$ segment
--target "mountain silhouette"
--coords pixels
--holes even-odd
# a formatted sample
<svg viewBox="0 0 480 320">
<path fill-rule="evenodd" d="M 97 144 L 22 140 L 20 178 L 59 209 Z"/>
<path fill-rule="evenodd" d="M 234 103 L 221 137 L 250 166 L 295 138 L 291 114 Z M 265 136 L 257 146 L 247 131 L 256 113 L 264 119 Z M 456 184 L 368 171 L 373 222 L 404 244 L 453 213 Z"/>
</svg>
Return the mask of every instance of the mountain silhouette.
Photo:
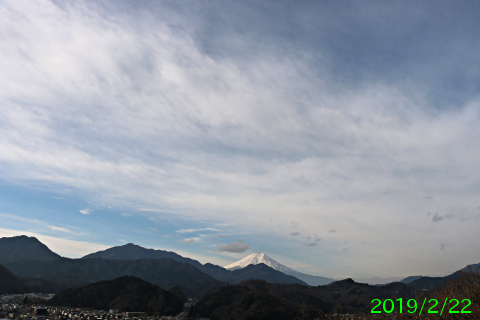
<svg viewBox="0 0 480 320">
<path fill-rule="evenodd" d="M 182 308 L 184 301 L 180 300 L 173 294 L 155 285 L 133 276 L 124 276 L 111 280 L 96 282 L 83 287 L 66 289 L 56 294 L 53 298 L 47 302 L 51 305 L 55 305 L 79 308 L 93 308 L 99 310 L 117 309 L 121 311 L 140 312 L 146 312 L 150 314 L 161 315 L 171 315 L 179 313 Z"/>
<path fill-rule="evenodd" d="M 150 259 L 162 259 L 169 258 L 184 263 L 190 264 L 204 273 L 218 280 L 230 283 L 238 283 L 250 279 L 260 279 L 272 283 L 297 283 L 307 285 L 305 282 L 298 279 L 293 276 L 282 273 L 282 269 L 278 271 L 270 266 L 264 265 L 263 267 L 234 270 L 233 272 L 219 266 L 209 263 L 203 265 L 198 261 L 178 255 L 174 252 L 154 249 L 147 249 L 137 245 L 131 243 L 114 247 L 84 256 L 82 259 L 87 259 L 98 258 L 114 260 L 127 260 Z"/>
<path fill-rule="evenodd" d="M 105 280 L 111 280 L 118 277 L 126 275 L 135 276 L 166 289 L 173 287 L 178 286 L 186 296 L 197 296 L 206 291 L 217 288 L 226 284 L 202 272 L 193 266 L 170 259 L 148 259 L 126 260 L 110 260 L 98 258 L 86 259 L 73 259 L 63 258 L 57 261 L 44 261 L 28 260 L 11 263 L 5 266 L 16 275 L 27 277 L 44 279 L 70 287 L 85 285 L 98 281 Z"/>
<path fill-rule="evenodd" d="M 0 264 L 0 294 L 16 294 L 28 292 L 29 288 L 23 283 L 12 273 L 6 268 Z"/>
<path fill-rule="evenodd" d="M 251 265 L 264 264 L 271 268 L 281 272 L 287 275 L 292 276 L 302 281 L 301 283 L 313 286 L 324 285 L 333 282 L 334 280 L 329 278 L 318 276 L 309 275 L 304 273 L 299 272 L 284 265 L 276 261 L 264 253 L 253 253 L 248 256 L 240 260 L 228 265 L 224 268 L 231 271 L 237 271 Z M 288 281 L 283 283 L 289 283 Z"/>
<path fill-rule="evenodd" d="M 0 265 L 23 260 L 29 260 L 52 261 L 60 259 L 62 257 L 52 251 L 35 237 L 29 237 L 22 235 L 23 236 L 7 237 L 0 238 Z"/>
</svg>

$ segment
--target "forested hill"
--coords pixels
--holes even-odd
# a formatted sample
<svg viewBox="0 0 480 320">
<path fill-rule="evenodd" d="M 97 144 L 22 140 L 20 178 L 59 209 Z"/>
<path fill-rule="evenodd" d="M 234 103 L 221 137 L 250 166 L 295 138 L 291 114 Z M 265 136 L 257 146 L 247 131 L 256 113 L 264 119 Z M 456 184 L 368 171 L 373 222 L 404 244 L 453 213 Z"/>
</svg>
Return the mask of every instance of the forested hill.
<svg viewBox="0 0 480 320">
<path fill-rule="evenodd" d="M 28 287 L 18 279 L 18 278 L 2 265 L 0 263 L 0 294 L 10 294 L 23 293 L 28 291 Z"/>
<path fill-rule="evenodd" d="M 21 236 L 0 238 L 0 264 L 4 264 L 25 260 L 53 261 L 61 258 L 60 256 L 52 251 L 35 237 L 28 237 L 23 235 Z"/>
<path fill-rule="evenodd" d="M 117 309 L 124 311 L 131 311 L 146 312 L 153 315 L 173 315 L 179 313 L 183 305 L 183 301 L 173 294 L 157 286 L 132 276 L 124 276 L 112 280 L 96 282 L 84 287 L 66 289 L 55 295 L 48 303 L 52 305 L 86 308 L 91 308 L 100 310 Z"/>
<path fill-rule="evenodd" d="M 149 259 L 127 260 L 108 260 L 97 258 L 93 259 L 71 259 L 63 258 L 57 261 L 40 261 L 32 260 L 16 262 L 5 266 L 16 275 L 25 277 L 45 279 L 62 285 L 66 287 L 72 287 L 90 284 L 96 281 L 109 280 L 125 275 L 135 276 L 166 289 L 173 287 L 178 286 L 186 296 L 196 297 L 205 292 L 220 287 L 227 283 L 215 279 L 189 264 L 180 262 L 170 259 Z"/>
</svg>

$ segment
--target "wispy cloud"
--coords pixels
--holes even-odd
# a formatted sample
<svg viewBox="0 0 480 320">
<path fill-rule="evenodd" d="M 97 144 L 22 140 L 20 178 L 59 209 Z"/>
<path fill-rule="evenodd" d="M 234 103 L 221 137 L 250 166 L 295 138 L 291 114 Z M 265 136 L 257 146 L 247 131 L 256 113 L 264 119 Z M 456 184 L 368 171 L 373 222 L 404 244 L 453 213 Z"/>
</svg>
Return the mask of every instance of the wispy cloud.
<svg viewBox="0 0 480 320">
<path fill-rule="evenodd" d="M 68 226 L 63 227 L 56 225 L 52 225 L 45 222 L 41 220 L 33 218 L 28 218 L 10 214 L 6 214 L 0 213 L 0 215 L 4 220 L 3 226 L 7 226 L 12 229 L 17 228 L 25 230 L 24 232 L 29 232 L 30 234 L 33 230 L 39 233 L 43 233 L 49 235 L 56 235 L 60 232 L 65 233 L 70 235 L 68 236 L 81 236 L 87 234 L 81 229 L 76 227 Z M 3 230 L 7 230 L 6 228 Z"/>
<path fill-rule="evenodd" d="M 455 214 L 451 214 L 441 215 L 437 212 L 434 213 L 430 212 L 426 214 L 429 216 L 432 215 L 432 221 L 433 223 L 437 223 L 445 219 L 451 219 L 455 217 Z"/>
<path fill-rule="evenodd" d="M 232 242 L 232 243 L 225 245 L 219 245 L 218 252 L 225 252 L 238 253 L 242 253 L 249 249 L 250 249 L 250 245 L 244 243 L 236 242 Z"/>
<path fill-rule="evenodd" d="M 78 211 L 84 215 L 90 215 L 91 211 L 91 209 L 82 209 Z"/>
<path fill-rule="evenodd" d="M 189 244 L 197 242 L 201 240 L 201 238 L 197 237 L 191 237 L 193 238 L 188 238 L 178 241 L 181 243 L 185 243 Z"/>
<path fill-rule="evenodd" d="M 197 229 L 181 229 L 174 232 L 181 233 L 192 233 L 204 231 L 208 231 L 221 232 L 221 230 L 213 228 L 201 228 Z"/>
<path fill-rule="evenodd" d="M 54 226 L 55 225 L 51 225 L 47 226 L 52 230 L 54 231 L 58 231 L 66 233 L 73 233 L 72 231 L 66 228 Z"/>
</svg>

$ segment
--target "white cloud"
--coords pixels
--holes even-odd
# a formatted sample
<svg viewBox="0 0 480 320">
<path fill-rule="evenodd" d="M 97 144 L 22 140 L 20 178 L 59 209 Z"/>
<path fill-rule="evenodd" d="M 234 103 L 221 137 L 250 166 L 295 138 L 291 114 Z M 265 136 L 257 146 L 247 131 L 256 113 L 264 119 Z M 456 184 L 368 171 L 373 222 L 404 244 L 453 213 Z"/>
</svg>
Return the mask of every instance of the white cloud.
<svg viewBox="0 0 480 320">
<path fill-rule="evenodd" d="M 360 52 L 332 57 L 336 42 L 315 46 L 277 34 L 269 35 L 263 41 L 229 28 L 215 31 L 219 37 L 211 37 L 192 19 L 164 12 L 166 19 L 159 19 L 154 9 L 137 20 L 134 12 L 113 11 L 105 16 L 101 6 L 89 1 L 59 6 L 49 1 L 11 1 L 2 6 L 0 78 L 0 135 L 2 179 L 24 186 L 39 183 L 51 189 L 72 188 L 93 206 L 109 203 L 126 211 L 138 209 L 141 214 L 213 221 L 220 227 L 229 226 L 228 234 L 248 231 L 274 235 L 282 234 L 291 242 L 294 234 L 318 234 L 323 239 L 315 250 L 328 247 L 329 259 L 368 270 L 370 261 L 398 263 L 386 272 L 401 272 L 409 256 L 420 257 L 408 266 L 413 273 L 415 265 L 451 267 L 452 263 L 422 254 L 443 242 L 479 248 L 467 238 L 475 238 L 475 228 L 464 229 L 446 215 L 462 212 L 465 219 L 473 218 L 472 208 L 478 207 L 480 143 L 480 101 L 478 96 L 468 95 L 454 107 L 439 108 L 429 97 L 445 94 L 442 86 L 411 78 L 407 72 L 421 64 L 431 79 L 476 77 L 473 66 L 456 68 L 458 61 L 477 61 L 433 56 L 427 61 L 405 56 L 406 70 L 403 74 L 396 62 L 376 67 L 395 70 L 390 77 L 376 69 L 365 75 L 356 58 L 367 59 Z M 393 27 L 379 28 L 374 35 L 359 33 L 367 27 L 349 29 L 359 17 L 339 29 L 334 19 L 319 19 L 319 30 L 350 33 L 352 39 L 375 40 Z M 434 68 L 436 63 L 450 62 L 458 74 Z M 425 217 L 426 212 L 445 212 L 434 225 Z M 206 231 L 221 232 L 216 228 L 178 229 L 179 234 Z M 351 73 L 353 84 L 332 71 L 329 66 L 339 66 L 339 73 Z M 344 240 L 349 240 L 349 257 L 341 253 Z M 302 230 L 292 233 L 289 226 L 293 218 Z M 476 52 L 468 43 L 463 43 L 461 52 Z M 378 45 L 387 52 L 407 49 Z M 447 224 L 457 233 L 444 233 Z M 464 262 L 471 254 L 467 251 L 459 259 Z M 300 10 L 299 16 L 308 17 L 310 12 Z M 83 208 L 80 213 L 88 215 L 92 210 Z M 435 195 L 428 201 L 420 201 L 426 196 Z M 316 262 L 308 253 L 303 258 Z M 442 40 L 432 48 L 445 45 Z M 394 60 L 389 56 L 378 61 Z M 402 242 L 408 250 L 398 247 Z"/>
<path fill-rule="evenodd" d="M 74 233 L 70 230 L 62 227 L 53 226 L 55 225 L 51 225 L 49 226 L 48 226 L 51 230 L 56 231 L 58 231 L 66 233 Z"/>
</svg>

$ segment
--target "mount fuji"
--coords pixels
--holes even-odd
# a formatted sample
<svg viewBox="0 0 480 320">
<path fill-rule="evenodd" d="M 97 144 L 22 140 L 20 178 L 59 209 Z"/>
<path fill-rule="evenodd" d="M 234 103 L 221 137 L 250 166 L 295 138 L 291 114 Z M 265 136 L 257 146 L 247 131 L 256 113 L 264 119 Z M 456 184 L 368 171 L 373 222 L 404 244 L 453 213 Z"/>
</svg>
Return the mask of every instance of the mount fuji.
<svg viewBox="0 0 480 320">
<path fill-rule="evenodd" d="M 303 281 L 311 286 L 325 285 L 330 283 L 334 281 L 333 279 L 318 276 L 314 276 L 302 273 L 292 269 L 278 262 L 271 258 L 267 255 L 263 253 L 254 253 L 236 262 L 226 266 L 224 268 L 228 270 L 232 271 L 245 268 L 249 265 L 256 265 L 262 263 L 272 268 L 285 274 L 293 276 Z"/>
</svg>

